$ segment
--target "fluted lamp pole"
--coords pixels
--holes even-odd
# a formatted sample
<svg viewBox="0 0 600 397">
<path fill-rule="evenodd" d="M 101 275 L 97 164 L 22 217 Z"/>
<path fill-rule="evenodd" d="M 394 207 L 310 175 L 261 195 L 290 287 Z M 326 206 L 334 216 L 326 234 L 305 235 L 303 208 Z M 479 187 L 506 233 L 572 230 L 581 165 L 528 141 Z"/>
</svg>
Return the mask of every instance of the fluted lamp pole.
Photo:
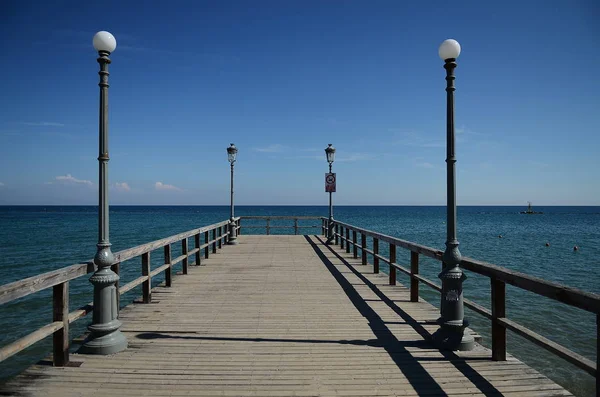
<svg viewBox="0 0 600 397">
<path fill-rule="evenodd" d="M 330 189 L 329 192 L 329 213 L 328 222 L 327 239 L 326 244 L 330 244 L 334 237 L 333 211 L 332 200 L 332 194 L 334 190 Z M 327 161 L 329 164 L 329 174 L 332 175 L 332 165 L 335 159 L 335 153 L 336 149 L 331 145 L 333 144 L 328 144 L 328 146 L 325 150 Z M 333 176 L 333 186 L 335 186 L 335 176 Z"/>
<path fill-rule="evenodd" d="M 230 231 L 228 242 L 229 245 L 235 245 L 238 243 L 236 233 L 236 226 L 234 218 L 234 167 L 238 150 L 232 142 L 229 147 L 227 147 L 228 160 L 230 163 L 231 172 L 230 183 L 230 214 L 229 233 Z"/>
<path fill-rule="evenodd" d="M 90 333 L 78 352 L 86 354 L 111 354 L 127 349 L 127 340 L 120 330 L 121 323 L 118 319 L 117 294 L 115 283 L 119 280 L 119 276 L 110 269 L 116 260 L 111 250 L 111 244 L 109 240 L 108 172 L 108 163 L 109 159 L 108 148 L 108 66 L 111 62 L 109 55 L 116 49 L 116 40 L 110 32 L 100 31 L 93 37 L 93 44 L 99 55 L 97 60 L 100 66 L 99 74 L 100 78 L 99 139 L 99 204 L 98 208 L 99 230 L 99 239 L 97 245 L 97 250 L 94 260 L 97 270 L 90 279 L 94 289 L 92 325 L 88 326 Z"/>
<path fill-rule="evenodd" d="M 434 342 L 439 349 L 468 351 L 474 348 L 474 337 L 464 332 L 468 324 L 464 317 L 464 309 L 462 284 L 466 277 L 460 268 L 461 254 L 458 248 L 459 244 L 456 231 L 457 216 L 456 197 L 455 166 L 456 161 L 455 154 L 454 105 L 454 70 L 457 66 L 456 62 L 461 50 L 460 44 L 456 40 L 448 39 L 439 46 L 439 55 L 445 62 L 447 88 L 447 156 L 446 160 L 447 166 L 447 236 L 446 247 L 443 257 L 444 267 L 439 276 L 442 282 L 442 290 L 440 327 L 433 335 Z"/>
</svg>

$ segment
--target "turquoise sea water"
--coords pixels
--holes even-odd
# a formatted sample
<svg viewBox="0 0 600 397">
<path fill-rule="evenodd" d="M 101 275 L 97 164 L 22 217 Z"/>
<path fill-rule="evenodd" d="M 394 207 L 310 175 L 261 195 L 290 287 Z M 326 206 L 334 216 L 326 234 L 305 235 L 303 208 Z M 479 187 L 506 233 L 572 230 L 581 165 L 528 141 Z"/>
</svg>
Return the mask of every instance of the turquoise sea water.
<svg viewBox="0 0 600 397">
<path fill-rule="evenodd" d="M 595 293 L 600 293 L 600 207 L 535 207 L 541 215 L 521 215 L 518 207 L 470 207 L 458 207 L 458 237 L 462 254 L 471 257 Z M 0 206 L 0 285 L 93 258 L 97 237 L 97 208 L 93 206 Z M 230 214 L 228 206 L 113 206 L 110 210 L 110 238 L 115 252 L 126 248 L 227 219 Z M 596 360 L 596 319 L 592 314 L 507 286 L 507 317 L 591 359 Z M 442 206 L 389 207 L 385 206 L 344 206 L 335 208 L 335 218 L 348 223 L 443 250 L 446 234 L 446 209 Z M 508 343 L 509 351 L 578 395 L 586 396 L 594 394 L 594 379 L 582 371 L 509 332 Z M 0 307 L 0 345 L 5 345 L 51 321 L 50 289 Z M 7 379 L 50 353 L 51 337 L 0 364 L 0 379 Z M 237 206 L 235 215 L 327 215 L 327 206 Z M 465 297 L 489 308 L 490 296 L 489 279 L 467 272 L 468 278 L 464 285 Z M 71 311 L 92 300 L 92 290 L 86 276 L 71 282 Z M 484 337 L 484 344 L 489 345 L 490 322 L 467 309 L 466 314 L 473 328 Z M 121 264 L 122 283 L 126 283 L 140 276 L 140 258 Z M 423 257 L 421 261 L 421 274 L 437 282 L 441 264 Z M 90 319 L 86 318 L 72 324 L 71 337 L 81 335 Z M 436 306 L 440 296 L 422 286 L 422 296 Z M 314 229 L 301 229 L 306 234 L 320 234 L 320 221 L 302 221 L 302 225 L 319 225 Z M 123 296 L 121 301 L 123 306 L 141 294 L 139 287 Z M 398 249 L 398 263 L 409 263 L 409 252 Z M 294 233 L 291 229 L 274 229 L 273 233 Z M 264 233 L 264 229 L 246 229 L 244 233 Z M 154 255 L 152 266 L 159 267 L 160 255 Z M 264 223 L 246 220 L 243 225 Z M 404 283 L 408 280 L 399 275 L 399 281 Z M 156 284 L 162 281 L 158 278 L 152 281 Z"/>
</svg>

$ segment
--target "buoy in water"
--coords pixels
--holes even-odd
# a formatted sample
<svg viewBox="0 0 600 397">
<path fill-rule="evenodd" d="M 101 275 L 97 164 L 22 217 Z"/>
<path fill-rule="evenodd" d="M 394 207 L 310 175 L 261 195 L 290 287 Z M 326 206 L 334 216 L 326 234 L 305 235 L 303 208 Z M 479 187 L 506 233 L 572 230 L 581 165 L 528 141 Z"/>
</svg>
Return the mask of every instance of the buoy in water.
<svg viewBox="0 0 600 397">
<path fill-rule="evenodd" d="M 573 248 L 574 251 L 578 251 L 579 248 L 576 244 Z"/>
<path fill-rule="evenodd" d="M 550 243 L 548 242 L 546 242 L 545 246 L 548 247 L 550 246 Z"/>
<path fill-rule="evenodd" d="M 501 234 L 497 237 L 499 238 L 503 238 L 503 236 Z"/>
</svg>

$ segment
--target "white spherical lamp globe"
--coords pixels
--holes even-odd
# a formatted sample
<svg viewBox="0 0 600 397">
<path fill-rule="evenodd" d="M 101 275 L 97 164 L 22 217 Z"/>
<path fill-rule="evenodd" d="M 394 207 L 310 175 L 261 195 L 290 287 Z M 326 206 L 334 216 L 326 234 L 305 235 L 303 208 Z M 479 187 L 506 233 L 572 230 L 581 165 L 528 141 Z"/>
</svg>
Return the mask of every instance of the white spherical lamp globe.
<svg viewBox="0 0 600 397">
<path fill-rule="evenodd" d="M 457 59 L 460 54 L 461 50 L 461 46 L 456 40 L 452 39 L 446 39 L 440 46 L 438 51 L 439 55 L 442 60 L 451 59 Z"/>
<path fill-rule="evenodd" d="M 94 35 L 93 40 L 93 45 L 95 49 L 99 52 L 104 51 L 111 53 L 115 50 L 116 46 L 116 40 L 114 36 L 110 32 L 104 31 L 99 31 Z"/>
</svg>

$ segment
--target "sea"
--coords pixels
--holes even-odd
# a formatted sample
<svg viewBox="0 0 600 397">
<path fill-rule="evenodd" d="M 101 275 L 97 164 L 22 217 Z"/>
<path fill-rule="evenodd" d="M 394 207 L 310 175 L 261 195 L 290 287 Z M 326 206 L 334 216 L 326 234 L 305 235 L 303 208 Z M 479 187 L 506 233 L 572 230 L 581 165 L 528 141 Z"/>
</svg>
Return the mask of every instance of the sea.
<svg viewBox="0 0 600 397">
<path fill-rule="evenodd" d="M 458 206 L 458 238 L 462 255 L 600 295 L 600 206 L 538 206 L 534 209 L 544 213 L 532 215 L 520 214 L 526 207 L 502 206 Z M 0 206 L 0 285 L 91 259 L 95 253 L 98 236 L 97 206 Z M 113 252 L 228 219 L 229 206 L 110 206 L 110 236 Z M 596 317 L 592 314 L 507 285 L 507 317 L 554 341 L 592 360 L 596 360 Z M 443 250 L 446 237 L 446 206 L 334 206 L 334 217 L 338 220 L 385 234 Z M 558 357 L 508 331 L 508 351 L 580 397 L 595 394 L 594 378 Z M 52 320 L 51 288 L 0 306 L 0 346 L 6 345 Z M 17 355 L 0 363 L 0 381 L 5 381 L 51 353 L 51 338 L 47 338 Z M 328 216 L 327 206 L 236 206 L 235 215 L 277 215 Z M 468 278 L 463 284 L 465 298 L 490 308 L 490 280 L 466 270 Z M 70 311 L 92 301 L 92 288 L 87 277 L 80 277 L 70 283 Z M 465 308 L 470 327 L 483 336 L 483 345 L 490 346 L 490 321 Z M 439 283 L 440 263 L 422 256 L 419 270 L 426 277 Z M 140 276 L 140 258 L 121 264 L 121 282 L 126 283 Z M 299 225 L 313 227 L 300 229 L 303 234 L 320 234 L 321 221 L 304 219 Z M 71 324 L 71 339 L 81 335 L 91 320 L 90 316 Z M 421 296 L 434 305 L 439 306 L 439 294 L 422 285 Z M 121 297 L 121 306 L 125 306 L 142 294 L 139 286 Z M 410 253 L 398 248 L 398 263 L 409 264 Z M 241 226 L 264 225 L 264 221 L 244 220 Z M 245 228 L 243 234 L 264 234 L 266 230 Z M 272 234 L 293 234 L 291 229 L 272 229 Z M 152 268 L 160 265 L 161 255 L 153 255 Z M 398 282 L 406 284 L 408 279 L 399 273 Z M 281 221 L 282 226 L 293 226 L 293 221 Z M 153 286 L 163 281 L 158 277 L 153 280 Z M 382 255 L 387 255 L 385 244 L 380 250 Z"/>
</svg>

